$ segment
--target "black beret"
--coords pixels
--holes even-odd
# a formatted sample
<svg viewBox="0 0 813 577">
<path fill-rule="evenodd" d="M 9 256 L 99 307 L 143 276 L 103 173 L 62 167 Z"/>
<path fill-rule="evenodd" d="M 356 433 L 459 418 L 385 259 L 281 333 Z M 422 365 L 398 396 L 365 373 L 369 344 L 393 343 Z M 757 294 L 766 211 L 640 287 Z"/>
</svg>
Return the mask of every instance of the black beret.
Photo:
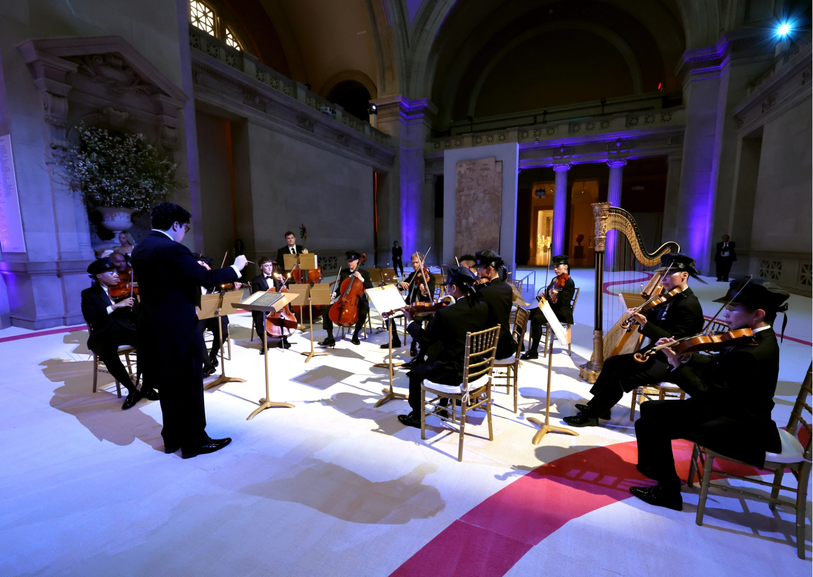
<svg viewBox="0 0 813 577">
<path fill-rule="evenodd" d="M 731 281 L 729 289 L 725 297 L 717 298 L 714 302 L 725 303 L 732 299 L 732 303 L 741 304 L 754 310 L 761 309 L 767 312 L 784 312 L 788 308 L 785 302 L 789 297 L 789 293 L 777 285 L 765 279 L 754 278 L 746 283 L 746 279 L 739 279 Z"/>
<path fill-rule="evenodd" d="M 358 252 L 354 250 L 350 250 L 346 251 L 346 260 L 349 262 L 355 260 L 357 260 L 361 258 L 361 254 Z"/>
<path fill-rule="evenodd" d="M 443 285 L 450 285 L 457 282 L 462 282 L 469 285 L 473 284 L 476 279 L 475 275 L 467 268 L 463 266 L 457 266 L 453 267 L 450 267 L 448 273 L 448 279 Z"/>
<path fill-rule="evenodd" d="M 664 272 L 668 269 L 673 273 L 683 271 L 687 272 L 693 277 L 700 281 L 706 283 L 699 276 L 699 272 L 696 268 L 696 261 L 688 255 L 681 253 L 668 253 L 661 258 L 661 267 L 654 272 Z"/>
<path fill-rule="evenodd" d="M 491 266 L 495 268 L 505 265 L 501 256 L 493 250 L 482 250 L 484 251 L 477 252 L 475 256 L 477 265 L 482 267 Z"/>
<path fill-rule="evenodd" d="M 554 268 L 559 266 L 563 264 L 565 265 L 569 265 L 569 255 L 559 255 L 552 257 L 551 263 Z"/>
<path fill-rule="evenodd" d="M 103 257 L 94 261 L 89 265 L 87 269 L 87 273 L 92 276 L 116 269 L 109 257 Z"/>
</svg>

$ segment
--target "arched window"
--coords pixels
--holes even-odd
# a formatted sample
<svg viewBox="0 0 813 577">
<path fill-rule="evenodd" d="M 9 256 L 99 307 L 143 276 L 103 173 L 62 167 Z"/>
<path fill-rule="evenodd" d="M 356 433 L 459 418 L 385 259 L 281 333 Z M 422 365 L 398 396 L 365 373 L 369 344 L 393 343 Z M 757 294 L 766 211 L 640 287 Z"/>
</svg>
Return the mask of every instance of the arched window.
<svg viewBox="0 0 813 577">
<path fill-rule="evenodd" d="M 203 31 L 223 41 L 229 46 L 238 50 L 244 50 L 243 45 L 238 39 L 233 29 L 223 22 L 222 18 L 212 6 L 199 0 L 190 0 L 190 20 L 193 25 Z"/>
</svg>

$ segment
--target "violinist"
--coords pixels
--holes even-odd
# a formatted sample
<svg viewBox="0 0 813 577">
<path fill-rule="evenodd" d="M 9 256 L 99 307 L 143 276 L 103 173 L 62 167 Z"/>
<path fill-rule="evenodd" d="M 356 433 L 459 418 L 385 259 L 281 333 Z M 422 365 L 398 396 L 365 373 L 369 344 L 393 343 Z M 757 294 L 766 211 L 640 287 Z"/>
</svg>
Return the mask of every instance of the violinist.
<svg viewBox="0 0 813 577">
<path fill-rule="evenodd" d="M 118 354 L 118 347 L 124 345 L 137 346 L 136 324 L 138 303 L 131 296 L 114 303 L 109 296 L 109 290 L 120 281 L 111 258 L 103 257 L 90 264 L 87 271 L 94 283 L 91 287 L 82 291 L 81 300 L 81 309 L 89 328 L 88 348 L 95 353 L 105 365 L 112 376 L 129 391 L 121 409 L 126 410 L 132 407 L 141 399 L 159 400 L 157 392 L 150 388 L 142 387 L 142 391 L 138 391 L 133 383 L 127 370 L 123 365 Z"/>
<path fill-rule="evenodd" d="M 362 255 L 354 250 L 346 251 L 347 267 L 341 269 L 338 279 L 334 286 L 333 300 L 337 300 L 341 295 L 341 287 L 343 281 L 353 277 L 362 283 L 365 290 L 373 287 L 368 270 L 360 268 Z M 369 312 L 368 296 L 364 293 L 358 298 L 358 319 L 354 327 L 351 343 L 355 345 L 360 345 L 358 335 L 366 320 Z M 335 340 L 333 336 L 333 322 L 330 318 L 329 309 L 323 312 L 323 327 L 327 333 L 326 338 L 318 345 L 323 346 L 335 346 Z M 341 303 L 335 303 L 330 307 L 339 306 Z"/>
<path fill-rule="evenodd" d="M 205 342 L 201 340 L 202 345 L 203 373 L 204 377 L 213 375 L 219 363 L 218 356 L 221 345 L 221 330 L 224 339 L 228 338 L 229 330 L 229 326 L 228 315 L 223 315 L 219 317 L 221 326 L 218 328 L 218 317 L 212 317 L 198 321 L 198 327 L 202 335 L 207 329 L 212 333 L 213 337 L 211 348 L 207 351 L 205 347 Z M 222 286 L 206 285 L 201 285 L 201 295 L 217 293 L 224 290 Z M 198 264 L 207 270 L 211 270 L 213 263 L 211 258 L 199 255 L 198 260 Z M 240 289 L 242 285 L 240 282 L 233 282 L 234 289 Z"/>
<path fill-rule="evenodd" d="M 467 254 L 459 257 L 459 266 L 462 266 L 468 269 L 477 277 L 477 272 L 476 259 L 473 255 Z"/>
<path fill-rule="evenodd" d="M 675 470 L 671 441 L 675 439 L 685 439 L 759 468 L 764 465 L 766 452 L 780 453 L 781 449 L 780 437 L 771 415 L 779 370 L 779 347 L 772 325 L 778 312 L 786 312 L 789 294 L 769 281 L 754 278 L 745 285 L 740 281 L 732 281 L 727 296 L 715 301 L 727 303 L 724 318 L 731 330 L 749 328 L 754 335 L 715 356 L 699 353 L 683 356 L 669 348 L 664 350 L 673 371 L 672 380 L 691 396 L 685 400 L 651 401 L 641 404 L 641 417 L 635 424 L 638 447 L 638 470 L 659 483 L 653 487 L 631 487 L 630 493 L 649 504 L 682 511 L 680 480 Z"/>
<path fill-rule="evenodd" d="M 565 325 L 570 325 L 574 324 L 571 302 L 575 289 L 575 285 L 569 274 L 569 258 L 566 254 L 552 257 L 552 264 L 556 276 L 545 290 L 544 298 L 550 303 L 551 308 L 560 322 Z M 538 348 L 542 334 L 542 329 L 545 319 L 541 309 L 537 307 L 532 310 L 529 316 L 531 343 L 529 350 L 520 357 L 524 360 L 538 358 Z"/>
<path fill-rule="evenodd" d="M 697 334 L 702 330 L 704 322 L 701 305 L 688 285 L 690 276 L 699 279 L 694 259 L 682 253 L 669 253 L 662 258 L 662 267 L 655 271 L 665 273 L 661 279 L 664 294 L 678 287 L 681 291 L 660 306 L 654 308 L 644 315 L 632 309 L 627 311 L 637 324 L 641 333 L 651 341 L 640 352 L 644 352 L 653 347 L 658 339 L 671 336 L 679 338 Z M 591 390 L 593 397 L 587 404 L 575 404 L 579 414 L 563 418 L 567 424 L 578 427 L 599 425 L 598 419 L 610 420 L 612 407 L 622 398 L 624 393 L 652 383 L 671 382 L 671 369 L 663 352 L 658 352 L 644 363 L 636 362 L 632 353 L 606 358 L 603 368 Z"/>
<path fill-rule="evenodd" d="M 510 315 L 513 304 L 514 293 L 510 285 L 502 279 L 501 271 L 505 269 L 504 262 L 501 256 L 492 250 L 484 250 L 475 254 L 478 277 L 482 282 L 478 287 L 479 293 L 490 309 L 490 326 L 500 325 L 500 331 L 497 346 L 496 359 L 502 359 L 507 358 L 514 354 L 516 347 L 513 338 L 510 325 Z"/>
<path fill-rule="evenodd" d="M 262 273 L 251 280 L 251 286 L 252 294 L 261 291 L 267 291 L 273 288 L 280 290 L 284 283 L 284 279 L 277 270 L 276 263 L 268 257 L 262 257 L 259 262 Z M 256 311 L 252 311 L 252 316 L 254 321 L 255 329 L 260 339 L 267 339 L 266 322 L 265 316 L 262 312 Z M 283 335 L 278 346 L 287 350 L 291 346 L 286 336 Z M 264 347 L 260 346 L 260 355 L 264 355 Z"/>
<path fill-rule="evenodd" d="M 284 270 L 284 254 L 290 254 L 294 255 L 299 254 L 308 254 L 308 249 L 300 245 L 296 244 L 296 237 L 293 231 L 287 231 L 285 234 L 286 245 L 277 250 L 277 255 L 276 262 L 279 269 L 283 274 L 287 274 L 289 271 Z"/>
<path fill-rule="evenodd" d="M 434 277 L 424 265 L 424 256 L 421 252 L 416 252 L 411 255 L 411 262 L 413 270 L 409 276 L 403 281 L 399 283 L 399 287 L 406 292 L 405 302 L 409 305 L 419 302 L 432 302 L 435 289 L 435 282 Z M 392 346 L 395 348 L 401 347 L 401 342 L 398 333 L 394 329 L 393 334 Z M 410 352 L 413 357 L 417 355 L 417 346 L 413 339 Z M 380 347 L 383 348 L 389 348 L 389 342 Z M 385 326 L 388 326 L 389 318 L 385 322 Z"/>
<path fill-rule="evenodd" d="M 480 297 L 479 293 L 474 287 L 475 276 L 466 268 L 461 266 L 450 268 L 447 294 L 455 298 L 456 302 L 436 312 L 428 328 L 424 330 L 419 322 L 410 322 L 407 330 L 420 345 L 422 353 L 426 353 L 427 358 L 409 371 L 409 401 L 411 412 L 397 416 L 403 425 L 421 428 L 421 383 L 425 378 L 440 384 L 451 385 L 458 385 L 462 382 L 466 337 L 466 332 L 476 332 L 488 329 L 497 323 L 490 323 L 490 311 L 488 306 Z M 407 312 L 407 319 L 412 321 L 411 314 Z"/>
</svg>

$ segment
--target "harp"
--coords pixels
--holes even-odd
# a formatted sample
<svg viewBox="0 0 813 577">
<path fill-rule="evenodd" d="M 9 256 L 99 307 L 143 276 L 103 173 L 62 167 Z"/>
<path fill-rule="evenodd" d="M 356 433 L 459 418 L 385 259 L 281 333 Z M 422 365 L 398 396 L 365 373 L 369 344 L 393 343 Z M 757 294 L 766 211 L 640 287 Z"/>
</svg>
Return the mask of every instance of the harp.
<svg viewBox="0 0 813 577">
<path fill-rule="evenodd" d="M 593 348 L 591 360 L 580 368 L 580 377 L 590 383 L 594 383 L 603 367 L 604 359 L 611 354 L 617 354 L 624 351 L 626 340 L 631 334 L 620 327 L 623 314 L 627 308 L 639 305 L 658 285 L 660 274 L 647 271 L 659 265 L 663 256 L 669 253 L 680 251 L 680 246 L 674 241 L 665 242 L 651 253 L 646 250 L 638 225 L 629 212 L 605 202 L 592 204 L 594 215 L 595 276 Z M 607 237 L 607 233 L 612 230 L 618 231 L 614 250 L 607 256 Z M 605 337 L 604 326 L 615 323 Z M 609 275 L 605 268 L 605 263 L 610 258 Z M 616 293 L 607 290 L 610 286 L 620 291 Z M 622 289 L 634 289 L 626 293 Z M 630 272 L 643 274 L 629 275 Z M 645 286 L 638 288 L 645 281 Z"/>
</svg>

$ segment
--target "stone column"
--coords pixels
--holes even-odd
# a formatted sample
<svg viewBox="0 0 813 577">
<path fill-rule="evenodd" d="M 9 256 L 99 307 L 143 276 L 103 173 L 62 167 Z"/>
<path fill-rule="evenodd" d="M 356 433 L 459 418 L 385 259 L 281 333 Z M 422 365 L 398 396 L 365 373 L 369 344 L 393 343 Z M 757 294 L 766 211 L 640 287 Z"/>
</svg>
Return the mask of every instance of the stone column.
<svg viewBox="0 0 813 577">
<path fill-rule="evenodd" d="M 555 190 L 552 241 L 552 251 L 551 256 L 561 255 L 564 252 L 566 219 L 568 198 L 568 172 L 572 165 L 568 163 L 566 164 L 557 164 L 552 167 L 555 172 Z"/>
<path fill-rule="evenodd" d="M 424 146 L 437 110 L 427 99 L 411 100 L 401 95 L 394 95 L 370 101 L 377 105 L 377 128 L 392 137 L 396 152 L 392 169 L 380 182 L 378 194 L 378 221 L 377 242 L 379 249 L 378 260 L 382 263 L 389 261 L 389 250 L 394 240 L 399 240 L 405 256 L 416 251 L 425 251 L 434 244 L 434 194 L 430 187 L 425 185 L 425 171 Z M 427 260 L 431 263 L 439 263 L 439 255 L 433 250 Z"/>
<path fill-rule="evenodd" d="M 672 153 L 667 156 L 667 172 L 664 211 L 662 229 L 662 242 L 676 239 L 678 224 L 680 177 L 682 162 L 682 153 Z"/>
<path fill-rule="evenodd" d="M 621 207 L 622 193 L 623 167 L 627 164 L 627 160 L 623 159 L 612 159 L 605 161 L 610 169 L 607 202 L 613 207 Z M 607 270 L 614 270 L 614 266 L 613 257 L 615 254 L 614 250 L 618 233 L 617 231 L 608 231 L 605 255 L 608 257 L 605 263 Z"/>
</svg>

